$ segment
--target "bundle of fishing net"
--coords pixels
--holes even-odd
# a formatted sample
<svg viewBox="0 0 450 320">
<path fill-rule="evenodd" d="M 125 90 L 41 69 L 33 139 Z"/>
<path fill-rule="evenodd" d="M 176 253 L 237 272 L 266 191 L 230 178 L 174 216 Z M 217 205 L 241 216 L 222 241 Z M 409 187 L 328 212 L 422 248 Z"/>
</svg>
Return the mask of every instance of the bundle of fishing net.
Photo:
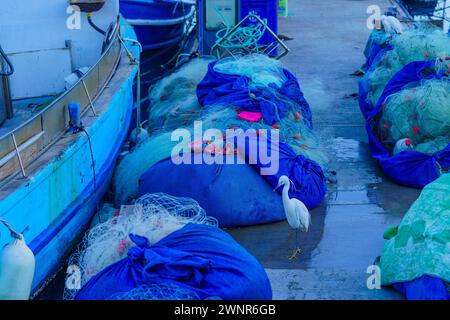
<svg viewBox="0 0 450 320">
<path fill-rule="evenodd" d="M 449 97 L 450 89 L 450 81 L 445 78 L 438 80 L 436 79 L 423 81 L 420 86 L 407 88 L 389 97 L 385 103 L 383 109 L 379 124 L 382 141 L 385 145 L 393 145 L 398 141 L 402 139 L 409 139 L 416 150 L 424 153 L 433 154 L 445 148 L 450 142 L 449 138 L 450 134 L 450 101 Z"/>
<path fill-rule="evenodd" d="M 114 201 L 115 205 L 127 204 L 138 196 L 138 184 L 140 176 L 150 167 L 156 163 L 166 158 L 170 157 L 173 148 L 179 142 L 171 140 L 171 132 L 159 134 L 157 133 L 151 136 L 140 144 L 133 150 L 122 158 L 119 162 L 115 170 L 113 179 Z"/>
<path fill-rule="evenodd" d="M 212 129 L 217 129 L 225 133 L 227 129 L 231 129 L 236 130 L 241 129 L 245 131 L 249 129 L 260 130 L 265 130 L 269 131 L 275 129 L 279 130 L 280 141 L 285 142 L 291 146 L 296 153 L 314 161 L 320 165 L 325 172 L 328 167 L 329 159 L 321 148 L 319 139 L 305 121 L 302 117 L 300 112 L 291 109 L 286 116 L 278 124 L 271 126 L 265 124 L 263 120 L 252 122 L 241 119 L 237 116 L 238 112 L 232 106 L 220 105 L 206 107 L 202 115 L 202 126 L 203 130 Z"/>
<path fill-rule="evenodd" d="M 168 131 L 191 124 L 196 118 L 201 109 L 197 99 L 196 92 L 197 85 L 203 78 L 207 72 L 208 64 L 211 60 L 206 58 L 200 58 L 192 60 L 174 73 L 156 83 L 149 91 L 149 117 L 148 126 L 149 132 L 156 131 Z"/>
<path fill-rule="evenodd" d="M 437 65 L 437 69 L 445 68 L 448 63 L 445 58 L 450 56 L 450 39 L 446 33 L 436 27 L 424 24 L 420 24 L 412 27 L 400 34 L 393 36 L 389 43 L 394 49 L 386 52 L 378 65 L 375 69 L 367 74 L 371 85 L 371 90 L 369 97 L 373 105 L 376 105 L 386 85 L 393 76 L 402 68 L 409 63 L 416 61 L 436 60 Z"/>
<path fill-rule="evenodd" d="M 171 233 L 190 223 L 197 224 L 204 224 L 212 226 L 218 226 L 217 220 L 208 216 L 195 200 L 188 198 L 178 198 L 162 193 L 144 195 L 136 201 L 132 212 L 124 213 L 111 217 L 108 221 L 99 224 L 87 232 L 77 250 L 69 259 L 69 265 L 78 267 L 81 273 L 81 286 L 98 273 L 108 266 L 124 258 L 129 250 L 134 245 L 128 234 L 135 234 L 146 237 L 150 242 L 150 244 L 154 244 Z M 72 299 L 77 294 L 77 289 L 71 290 L 66 287 L 64 294 L 64 299 Z"/>
<path fill-rule="evenodd" d="M 268 86 L 271 84 L 275 84 L 279 88 L 287 79 L 283 71 L 283 66 L 281 62 L 266 55 L 260 54 L 253 54 L 239 57 L 231 57 L 223 59 L 217 62 L 214 67 L 214 71 L 226 74 L 234 74 L 248 77 L 251 81 L 250 86 Z"/>
</svg>

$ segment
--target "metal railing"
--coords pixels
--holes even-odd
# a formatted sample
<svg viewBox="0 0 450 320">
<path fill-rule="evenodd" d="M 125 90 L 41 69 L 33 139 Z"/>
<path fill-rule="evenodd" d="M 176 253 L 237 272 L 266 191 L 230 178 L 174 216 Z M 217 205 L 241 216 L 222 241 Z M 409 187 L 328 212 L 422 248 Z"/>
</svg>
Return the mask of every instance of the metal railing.
<svg viewBox="0 0 450 320">
<path fill-rule="evenodd" d="M 0 183 L 1 183 L 20 172 L 26 178 L 26 166 L 38 157 L 44 150 L 50 146 L 67 131 L 69 124 L 69 118 L 66 105 L 70 102 L 76 101 L 80 103 L 81 107 L 81 116 L 89 111 L 95 116 L 97 115 L 94 106 L 94 102 L 101 93 L 112 77 L 120 59 L 122 45 L 120 39 L 119 21 L 117 23 L 114 31 L 114 37 L 102 55 L 96 63 L 75 85 L 58 97 L 50 104 L 41 111 L 26 121 L 0 137 Z"/>
</svg>

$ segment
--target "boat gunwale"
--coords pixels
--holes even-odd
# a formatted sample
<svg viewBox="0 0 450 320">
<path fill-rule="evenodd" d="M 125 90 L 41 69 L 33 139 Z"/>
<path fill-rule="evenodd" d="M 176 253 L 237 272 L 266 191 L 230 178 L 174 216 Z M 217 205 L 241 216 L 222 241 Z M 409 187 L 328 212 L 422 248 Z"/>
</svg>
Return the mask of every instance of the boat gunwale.
<svg viewBox="0 0 450 320">
<path fill-rule="evenodd" d="M 88 72 L 78 79 L 76 83 L 68 90 L 59 96 L 51 103 L 38 113 L 13 129 L 0 137 L 0 143 L 17 135 L 23 130 L 27 130 L 27 126 L 31 125 L 40 118 L 41 120 L 41 129 L 37 134 L 44 132 L 43 118 L 46 113 L 60 106 L 61 102 L 69 97 L 77 89 L 81 86 L 88 84 L 85 80 L 92 76 L 95 72 L 99 73 L 100 64 L 110 57 L 114 57 L 114 62 L 110 64 L 107 76 L 102 79 L 98 76 L 95 95 L 89 97 L 92 102 L 92 106 L 108 85 L 113 77 L 114 73 L 118 66 L 122 55 L 122 42 L 120 36 L 120 22 L 121 16 L 118 15 L 111 39 L 110 43 L 97 61 L 90 67 Z M 68 126 L 65 124 L 63 129 L 53 134 L 40 149 L 32 157 L 32 161 L 37 159 L 50 148 L 60 137 L 64 135 L 67 130 Z M 20 168 L 13 171 L 7 176 L 0 180 L 0 188 L 2 188 L 15 178 L 21 171 Z M 84 116 L 88 111 L 92 109 L 91 105 L 88 101 L 87 105 L 83 105 L 80 117 Z M 18 149 L 13 148 L 5 156 L 12 152 L 20 157 L 20 150 L 18 155 L 16 151 L 22 147 L 30 138 L 17 145 Z M 117 52 L 115 57 L 111 56 L 115 53 L 111 51 L 113 47 L 117 47 Z M 86 93 L 90 93 L 86 85 Z M 28 164 L 23 167 L 28 167 Z"/>
<path fill-rule="evenodd" d="M 76 87 L 90 75 L 91 75 L 93 71 L 103 60 L 109 53 L 116 41 L 120 42 L 119 37 L 120 30 L 119 23 L 119 18 L 117 20 L 115 28 L 113 41 L 111 41 L 106 50 L 102 54 L 98 60 L 89 69 L 82 77 L 78 79 L 76 83 L 68 90 L 61 94 L 51 103 L 35 115 L 22 123 L 16 127 L 12 130 L 0 136 L 0 142 L 9 137 L 13 134 L 26 126 L 41 116 L 47 111 L 52 108 L 71 93 L 73 92 Z M 121 54 L 121 46 L 117 56 L 117 58 L 111 69 L 109 76 L 106 78 L 104 83 L 97 94 L 92 100 L 94 103 L 94 98 L 98 97 L 104 89 L 104 88 L 110 80 L 112 75 L 114 71 L 117 67 Z M 82 112 L 84 113 L 88 108 Z"/>
<path fill-rule="evenodd" d="M 192 18 L 194 14 L 196 9 L 195 6 L 192 6 L 190 12 L 181 17 L 169 19 L 126 19 L 126 20 L 130 25 L 135 26 L 168 26 L 175 25 L 183 23 Z"/>
</svg>

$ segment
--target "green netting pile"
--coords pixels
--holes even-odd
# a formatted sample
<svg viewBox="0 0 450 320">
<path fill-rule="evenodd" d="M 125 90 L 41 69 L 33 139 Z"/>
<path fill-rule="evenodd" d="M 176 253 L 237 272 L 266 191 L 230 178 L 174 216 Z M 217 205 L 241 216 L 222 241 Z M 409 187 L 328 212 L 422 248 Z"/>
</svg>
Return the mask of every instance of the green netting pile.
<svg viewBox="0 0 450 320">
<path fill-rule="evenodd" d="M 437 180 L 424 188 L 419 198 L 412 206 L 403 219 L 398 228 L 388 230 L 384 237 L 389 239 L 384 246 L 380 262 L 382 285 L 388 285 L 393 283 L 410 281 L 424 275 L 435 276 L 449 283 L 450 281 L 450 174 L 444 174 Z"/>
<path fill-rule="evenodd" d="M 231 58 L 226 58 L 219 61 L 214 67 L 214 71 L 226 74 L 235 74 L 245 76 L 251 79 L 251 84 L 254 86 L 269 86 L 270 84 L 274 84 L 279 87 L 284 83 L 287 79 L 283 71 L 283 66 L 280 61 L 261 54 L 253 54 L 240 57 L 239 59 Z"/>
<path fill-rule="evenodd" d="M 396 143 L 396 141 L 403 139 L 410 139 L 413 143 L 415 150 L 429 154 L 433 154 L 445 148 L 450 142 L 450 82 L 445 77 L 441 80 L 436 79 L 423 81 L 420 86 L 405 89 L 389 97 L 384 105 L 381 118 L 379 122 L 382 140 L 387 145 Z"/>
<path fill-rule="evenodd" d="M 170 156 L 172 149 L 178 143 L 171 140 L 171 133 L 157 134 L 150 137 L 139 145 L 131 152 L 124 157 L 119 163 L 115 170 L 113 181 L 114 197 L 114 203 L 117 205 L 129 203 L 130 201 L 138 196 L 139 178 L 147 169 L 156 163 Z"/>
<path fill-rule="evenodd" d="M 149 138 L 140 144 L 122 159 L 116 169 L 113 183 L 116 205 L 128 203 L 138 195 L 139 177 L 155 163 L 171 156 L 173 147 L 177 145 L 180 140 L 172 141 L 172 133 L 177 129 L 187 129 L 194 140 L 194 121 L 198 120 L 202 121 L 203 132 L 208 129 L 217 129 L 225 133 L 227 129 L 279 129 L 282 141 L 286 142 L 293 148 L 296 153 L 315 161 L 327 172 L 329 160 L 320 148 L 319 140 L 302 115 L 302 108 L 298 103 L 279 93 L 275 87 L 281 86 L 286 80 L 282 64 L 278 61 L 262 55 L 242 56 L 237 59 L 225 59 L 218 62 L 215 67 L 221 72 L 248 76 L 251 80 L 251 86 L 259 87 L 263 86 L 279 99 L 283 99 L 284 103 L 290 107 L 286 117 L 272 127 L 264 123 L 264 119 L 254 122 L 247 121 L 238 117 L 239 111 L 231 105 L 217 105 L 201 107 L 197 99 L 196 88 L 207 72 L 208 65 L 211 60 L 205 59 L 195 59 L 170 76 L 157 83 L 149 92 L 149 118 L 146 124 L 146 128 L 150 134 Z"/>
<path fill-rule="evenodd" d="M 275 128 L 279 129 L 280 141 L 288 143 L 298 155 L 302 155 L 316 162 L 325 170 L 327 169 L 329 160 L 321 148 L 319 139 L 311 129 L 306 124 L 300 116 L 300 112 L 293 107 Z M 228 129 L 240 129 L 245 130 L 252 129 L 259 130 L 257 129 L 270 130 L 275 127 L 266 124 L 261 120 L 257 122 L 251 122 L 238 118 L 234 109 L 229 106 L 211 106 L 202 113 L 202 125 L 204 130 L 209 129 L 218 129 L 224 132 Z"/>
<path fill-rule="evenodd" d="M 198 117 L 201 107 L 198 102 L 196 92 L 197 84 L 202 80 L 206 73 L 210 59 L 202 58 L 193 60 L 174 73 L 158 82 L 156 85 L 149 90 L 149 122 L 147 126 L 150 132 L 155 131 L 169 131 L 189 125 Z"/>
<path fill-rule="evenodd" d="M 376 105 L 386 85 L 393 76 L 402 68 L 409 63 L 416 61 L 433 60 L 438 59 L 438 63 L 443 69 L 448 62 L 444 59 L 450 55 L 450 39 L 442 30 L 430 25 L 423 24 L 418 26 L 411 27 L 402 33 L 397 35 L 393 35 L 389 42 L 393 46 L 393 50 L 386 52 L 378 66 L 371 72 L 368 75 L 371 86 L 371 91 L 368 96 L 374 106 Z M 439 59 L 442 59 L 442 63 L 439 63 Z"/>
</svg>

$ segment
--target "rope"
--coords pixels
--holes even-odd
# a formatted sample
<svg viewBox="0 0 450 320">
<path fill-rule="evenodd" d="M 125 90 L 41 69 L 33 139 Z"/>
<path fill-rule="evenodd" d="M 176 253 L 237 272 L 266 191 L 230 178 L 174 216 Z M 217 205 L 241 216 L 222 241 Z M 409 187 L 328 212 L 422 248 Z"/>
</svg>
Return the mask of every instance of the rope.
<svg viewBox="0 0 450 320">
<path fill-rule="evenodd" d="M 0 222 L 4 224 L 6 228 L 10 231 L 12 237 L 16 239 L 22 240 L 23 238 L 23 236 L 12 228 L 12 226 L 4 219 L 0 217 Z"/>
<path fill-rule="evenodd" d="M 264 34 L 267 28 L 267 19 L 263 19 L 264 25 L 259 24 L 255 26 L 250 25 L 244 27 L 240 27 L 230 35 L 230 24 L 228 20 L 217 7 L 215 11 L 219 14 L 223 21 L 226 27 L 219 30 L 216 34 L 216 45 L 222 48 L 227 49 L 238 49 L 251 47 L 255 47 L 257 52 L 259 52 L 257 44 Z"/>
</svg>

